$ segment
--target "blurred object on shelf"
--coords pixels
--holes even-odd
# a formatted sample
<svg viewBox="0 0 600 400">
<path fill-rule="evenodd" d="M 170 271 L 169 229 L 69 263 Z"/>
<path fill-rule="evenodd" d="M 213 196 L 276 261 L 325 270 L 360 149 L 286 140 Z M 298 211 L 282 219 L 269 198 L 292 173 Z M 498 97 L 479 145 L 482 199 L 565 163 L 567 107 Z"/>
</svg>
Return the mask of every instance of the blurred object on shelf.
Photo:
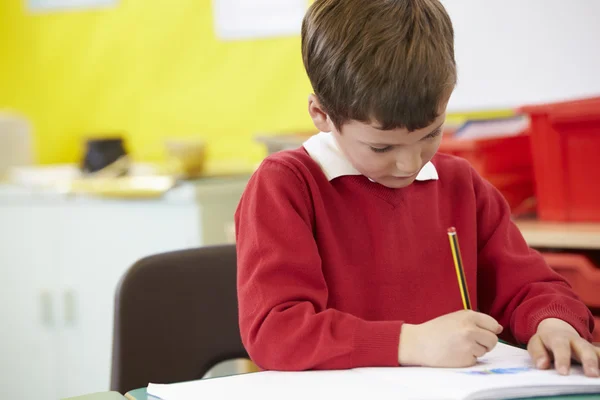
<svg viewBox="0 0 600 400">
<path fill-rule="evenodd" d="M 6 178 L 9 183 L 33 190 L 41 190 L 66 194 L 80 194 L 103 197 L 134 198 L 153 198 L 162 196 L 177 183 L 175 177 L 160 174 L 160 167 L 149 164 L 133 164 L 129 167 L 127 176 L 90 175 L 84 174 L 76 164 L 64 164 L 62 165 L 14 167 L 9 170 Z"/>
<path fill-rule="evenodd" d="M 71 180 L 79 178 L 83 176 L 81 169 L 76 164 L 56 164 L 58 165 L 38 166 L 30 166 L 12 167 L 7 171 L 6 178 L 7 182 L 31 189 L 50 189 L 63 188 Z"/>
<path fill-rule="evenodd" d="M 528 134 L 529 124 L 528 118 L 524 116 L 514 116 L 491 119 L 468 121 L 451 135 L 444 135 L 440 146 L 439 151 L 466 159 L 479 174 L 497 188 L 508 202 L 512 212 L 516 216 L 524 216 L 535 212 L 535 184 L 532 163 L 530 138 Z"/>
<path fill-rule="evenodd" d="M 30 123 L 23 117 L 17 114 L 3 110 L 0 114 L 0 179 L 4 176 L 10 167 L 31 165 L 34 161 L 32 139 L 32 131 Z"/>
<path fill-rule="evenodd" d="M 183 179 L 190 179 L 199 178 L 202 176 L 206 166 L 206 142 L 201 139 L 173 139 L 165 139 L 165 148 L 167 155 L 167 163 L 168 173 Z"/>
<path fill-rule="evenodd" d="M 444 123 L 442 133 L 444 138 L 452 138 L 460 128 L 463 124 L 459 124 L 454 122 L 449 122 L 448 120 Z"/>
<path fill-rule="evenodd" d="M 162 196 L 175 186 L 176 182 L 176 178 L 169 176 L 160 176 L 130 176 L 114 178 L 83 178 L 71 180 L 65 190 L 70 194 L 80 194 L 97 196 L 101 197 L 124 198 L 140 199 L 147 198 L 156 198 Z"/>
<path fill-rule="evenodd" d="M 533 164 L 535 175 L 539 219 L 550 221 L 600 222 L 600 164 L 597 159 L 600 148 L 600 96 L 569 101 L 521 107 L 521 111 L 529 115 L 531 122 L 530 133 L 532 145 Z"/>
<path fill-rule="evenodd" d="M 534 183 L 532 175 L 516 173 L 518 174 L 493 174 L 488 176 L 487 179 L 502 195 L 505 199 L 510 207 L 512 216 L 520 218 L 535 216 L 535 212 L 537 204 L 535 197 Z"/>
<path fill-rule="evenodd" d="M 262 134 L 255 137 L 255 140 L 266 145 L 268 154 L 272 154 L 279 151 L 286 150 L 295 149 L 299 147 L 309 138 L 318 132 L 304 132 L 280 134 Z"/>
<path fill-rule="evenodd" d="M 8 182 L 21 186 L 36 189 L 51 189 L 59 187 L 64 187 L 71 181 L 77 179 L 93 179 L 97 177 L 84 174 L 76 164 L 56 164 L 54 165 L 41 165 L 18 167 L 14 167 L 10 168 L 6 176 Z M 129 176 L 150 176 L 161 175 L 158 166 L 151 164 L 143 164 L 132 164 L 129 169 Z"/>
<path fill-rule="evenodd" d="M 504 119 L 480 121 L 469 121 L 454 134 L 450 137 L 444 136 L 438 151 L 466 159 L 478 173 L 486 178 L 495 174 L 519 174 L 533 177 L 530 138 L 528 134 L 528 123 L 527 119 L 520 118 L 516 121 L 511 117 L 508 122 Z"/>
<path fill-rule="evenodd" d="M 524 200 L 523 200 L 516 206 L 511 206 L 511 213 L 512 217 L 516 218 L 531 219 L 537 216 L 536 212 L 537 208 L 537 199 L 534 194 L 531 194 L 531 190 L 528 186 L 528 193 L 530 196 L 525 198 L 523 195 Z M 511 200 L 507 199 L 510 206 L 512 204 Z M 510 192 L 514 193 L 517 191 L 512 191 Z"/>
<path fill-rule="evenodd" d="M 251 163 L 246 160 L 234 160 L 207 160 L 201 178 L 224 177 L 230 176 L 251 175 L 256 169 L 260 163 Z"/>
<path fill-rule="evenodd" d="M 488 120 L 504 118 L 515 116 L 515 110 L 506 108 L 508 109 L 493 109 L 475 110 L 467 111 L 463 110 L 462 112 L 458 111 L 447 113 L 445 125 L 451 129 L 453 128 L 457 129 L 464 125 L 467 121 L 484 120 Z"/>
<path fill-rule="evenodd" d="M 453 137 L 462 140 L 471 140 L 513 137 L 525 134 L 529 126 L 529 119 L 525 116 L 519 115 L 515 116 L 491 119 L 471 120 L 465 122 L 456 132 Z"/>
<path fill-rule="evenodd" d="M 222 177 L 241 176 L 250 176 L 257 166 L 243 160 L 223 160 L 206 162 L 206 145 L 203 140 L 189 139 L 169 139 L 165 141 L 165 148 L 169 157 L 165 163 L 146 164 L 131 162 L 125 148 L 123 138 L 92 138 L 86 142 L 87 150 L 85 160 L 81 166 L 70 164 L 39 166 L 11 167 L 7 172 L 6 177 L 9 183 L 35 190 L 39 189 L 66 194 L 80 194 L 90 196 L 122 198 L 155 198 L 163 195 L 176 185 L 179 180 L 187 180 Z"/>
<path fill-rule="evenodd" d="M 104 134 L 86 140 L 85 147 L 84 157 L 81 168 L 84 174 L 102 177 L 115 177 L 127 175 L 130 163 L 127 155 L 128 153 L 125 147 L 124 140 L 120 135 Z"/>
</svg>

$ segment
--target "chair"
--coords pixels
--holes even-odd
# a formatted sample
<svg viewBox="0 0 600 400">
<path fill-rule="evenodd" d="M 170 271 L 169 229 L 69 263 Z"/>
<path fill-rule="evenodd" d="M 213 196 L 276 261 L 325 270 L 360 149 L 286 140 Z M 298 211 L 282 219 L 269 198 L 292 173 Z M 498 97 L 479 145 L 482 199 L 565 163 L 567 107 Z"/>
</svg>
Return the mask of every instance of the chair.
<svg viewBox="0 0 600 400">
<path fill-rule="evenodd" d="M 142 259 L 130 268 L 120 282 L 116 292 L 111 385 L 111 390 L 123 393 L 145 386 L 149 383 L 169 383 L 200 379 L 214 366 L 223 361 L 244 358 L 248 358 L 239 334 L 236 289 L 236 258 L 235 245 L 225 245 L 159 254 Z"/>
</svg>

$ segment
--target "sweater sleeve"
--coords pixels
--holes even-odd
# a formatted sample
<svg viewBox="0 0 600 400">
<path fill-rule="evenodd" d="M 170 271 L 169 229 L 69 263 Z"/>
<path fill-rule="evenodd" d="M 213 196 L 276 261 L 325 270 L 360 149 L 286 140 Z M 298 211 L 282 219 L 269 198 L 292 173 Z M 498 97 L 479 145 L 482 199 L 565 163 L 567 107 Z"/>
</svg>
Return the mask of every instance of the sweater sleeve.
<svg viewBox="0 0 600 400">
<path fill-rule="evenodd" d="M 367 321 L 328 307 L 328 287 L 323 274 L 319 252 L 313 233 L 313 207 L 307 184 L 297 172 L 287 165 L 266 159 L 250 181 L 235 214 L 238 262 L 238 293 L 240 330 L 243 343 L 253 361 L 261 368 L 273 370 L 340 369 L 368 366 L 397 366 L 399 339 L 402 321 Z"/>
<path fill-rule="evenodd" d="M 498 320 L 505 329 L 505 333 L 513 335 L 503 337 L 508 340 L 524 344 L 535 334 L 538 325 L 543 319 L 552 318 L 561 319 L 574 327 L 583 338 L 590 340 L 594 325 L 593 318 L 589 310 L 572 290 L 566 281 L 547 265 L 542 255 L 528 246 L 516 225 L 512 221 L 509 206 L 498 190 L 472 170 L 477 204 L 478 268 L 478 298 L 480 311 L 487 313 Z M 509 333 L 506 328 L 511 328 Z"/>
</svg>

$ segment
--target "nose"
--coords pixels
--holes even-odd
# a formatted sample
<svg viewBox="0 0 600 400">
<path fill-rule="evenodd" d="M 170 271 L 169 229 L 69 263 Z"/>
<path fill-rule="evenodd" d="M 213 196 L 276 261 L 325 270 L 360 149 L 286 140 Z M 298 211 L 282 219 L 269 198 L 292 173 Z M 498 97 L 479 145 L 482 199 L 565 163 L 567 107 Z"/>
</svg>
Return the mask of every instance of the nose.
<svg viewBox="0 0 600 400">
<path fill-rule="evenodd" d="M 398 175 L 403 176 L 410 176 L 414 175 L 420 171 L 422 161 L 420 151 L 414 148 L 406 148 L 405 151 L 400 151 L 396 160 L 396 167 L 398 171 Z"/>
</svg>

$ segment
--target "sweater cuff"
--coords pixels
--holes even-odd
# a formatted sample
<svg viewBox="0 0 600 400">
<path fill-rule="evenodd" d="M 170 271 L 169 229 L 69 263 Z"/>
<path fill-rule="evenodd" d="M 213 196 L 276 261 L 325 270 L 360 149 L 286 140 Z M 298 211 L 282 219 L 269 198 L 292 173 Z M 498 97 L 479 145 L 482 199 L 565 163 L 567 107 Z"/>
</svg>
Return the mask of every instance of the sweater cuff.
<svg viewBox="0 0 600 400">
<path fill-rule="evenodd" d="M 354 332 L 354 350 L 352 354 L 352 364 L 354 368 L 363 367 L 389 367 L 398 366 L 398 354 L 401 328 L 403 321 L 359 321 Z"/>
<path fill-rule="evenodd" d="M 553 318 L 559 319 L 569 324 L 579 333 L 581 337 L 589 341 L 592 340 L 593 321 L 576 314 L 563 305 L 554 303 L 534 313 L 527 317 L 523 317 L 515 321 L 515 325 L 513 331 L 515 338 L 519 343 L 526 344 L 537 331 L 538 326 L 544 319 Z"/>
</svg>

